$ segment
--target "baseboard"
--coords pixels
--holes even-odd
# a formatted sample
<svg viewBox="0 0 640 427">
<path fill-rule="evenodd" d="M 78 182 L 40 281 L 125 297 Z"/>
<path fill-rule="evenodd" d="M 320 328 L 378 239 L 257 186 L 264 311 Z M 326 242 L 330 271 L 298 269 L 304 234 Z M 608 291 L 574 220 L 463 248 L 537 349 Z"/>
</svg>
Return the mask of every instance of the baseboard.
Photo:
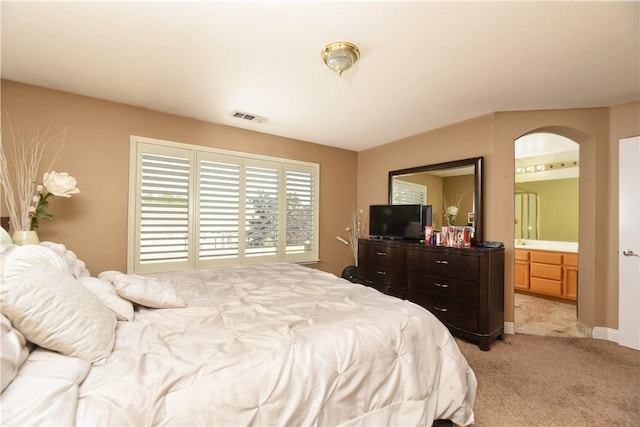
<svg viewBox="0 0 640 427">
<path fill-rule="evenodd" d="M 595 339 L 600 339 L 610 341 L 615 343 L 619 343 L 619 331 L 614 329 L 603 327 L 594 327 L 592 331 L 592 337 Z"/>
<path fill-rule="evenodd" d="M 578 324 L 580 329 L 585 335 L 590 336 L 594 339 L 598 339 L 610 341 L 615 343 L 619 343 L 619 334 L 618 330 L 613 329 L 604 327 L 595 327 L 591 328 L 583 326 L 582 324 Z M 515 334 L 515 322 L 504 322 L 504 334 Z"/>
<path fill-rule="evenodd" d="M 504 333 L 507 334 L 511 334 L 511 335 L 515 334 L 515 323 L 513 322 L 504 322 Z"/>
</svg>

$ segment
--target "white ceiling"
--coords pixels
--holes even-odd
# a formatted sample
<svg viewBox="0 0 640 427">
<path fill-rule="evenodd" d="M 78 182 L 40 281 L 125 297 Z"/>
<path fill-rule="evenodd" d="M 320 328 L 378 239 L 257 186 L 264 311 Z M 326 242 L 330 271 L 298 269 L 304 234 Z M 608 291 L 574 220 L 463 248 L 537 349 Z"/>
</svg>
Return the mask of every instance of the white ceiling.
<svg viewBox="0 0 640 427">
<path fill-rule="evenodd" d="M 507 111 L 610 106 L 640 100 L 639 1 L 544 2 L 378 1 L 189 1 L 138 1 L 19 2 L 1 1 L 1 68 L 2 78 L 138 106 L 179 115 L 358 151 L 495 111 Z M 319 53 L 326 43 L 342 39 L 359 45 L 361 61 L 339 78 L 322 63 Z M 268 118 L 263 124 L 230 117 L 234 109 Z"/>
</svg>

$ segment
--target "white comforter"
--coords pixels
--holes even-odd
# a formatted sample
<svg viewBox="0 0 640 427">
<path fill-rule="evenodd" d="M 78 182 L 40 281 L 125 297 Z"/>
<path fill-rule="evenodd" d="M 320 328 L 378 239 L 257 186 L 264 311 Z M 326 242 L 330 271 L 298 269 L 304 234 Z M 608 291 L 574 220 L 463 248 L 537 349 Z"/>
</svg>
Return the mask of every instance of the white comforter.
<svg viewBox="0 0 640 427">
<path fill-rule="evenodd" d="M 78 388 L 76 425 L 207 425 L 324 426 L 347 425 L 431 425 L 434 419 L 450 419 L 460 426 L 472 423 L 477 380 L 446 328 L 426 310 L 412 303 L 384 295 L 370 288 L 353 284 L 327 273 L 297 265 L 281 263 L 184 272 L 176 272 L 153 275 L 173 282 L 189 307 L 172 309 L 139 309 L 133 322 L 118 322 L 115 347 L 105 364 L 92 367 Z"/>
</svg>

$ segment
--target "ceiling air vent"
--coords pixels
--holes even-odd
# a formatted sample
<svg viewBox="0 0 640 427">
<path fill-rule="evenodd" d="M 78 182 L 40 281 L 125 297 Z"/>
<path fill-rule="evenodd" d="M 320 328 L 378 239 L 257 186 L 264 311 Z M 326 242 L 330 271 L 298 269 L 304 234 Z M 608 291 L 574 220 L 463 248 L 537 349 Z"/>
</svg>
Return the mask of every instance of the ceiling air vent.
<svg viewBox="0 0 640 427">
<path fill-rule="evenodd" d="M 233 117 L 242 119 L 261 123 L 267 120 L 266 117 L 259 116 L 254 114 L 251 114 L 235 110 L 232 114 Z"/>
</svg>

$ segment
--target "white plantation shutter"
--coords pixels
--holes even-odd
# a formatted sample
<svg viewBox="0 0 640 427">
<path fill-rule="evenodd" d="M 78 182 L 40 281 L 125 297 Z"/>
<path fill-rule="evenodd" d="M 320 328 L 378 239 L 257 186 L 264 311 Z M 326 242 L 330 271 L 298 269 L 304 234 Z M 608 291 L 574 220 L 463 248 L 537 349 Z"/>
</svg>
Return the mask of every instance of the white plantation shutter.
<svg viewBox="0 0 640 427">
<path fill-rule="evenodd" d="M 423 205 L 426 204 L 427 196 L 427 190 L 426 186 L 409 182 L 397 180 L 394 179 L 393 183 L 392 198 L 392 204 L 419 204 Z"/>
<path fill-rule="evenodd" d="M 240 255 L 241 160 L 236 157 L 230 156 L 214 155 L 207 153 L 201 153 L 199 160 L 199 185 L 198 210 L 199 215 L 198 230 L 198 267 L 209 265 L 206 261 L 219 261 L 226 260 L 230 263 L 236 263 Z"/>
<path fill-rule="evenodd" d="M 306 257 L 313 253 L 316 247 L 317 236 L 315 232 L 317 228 L 317 213 L 315 208 L 316 192 L 316 178 L 313 168 L 293 165 L 285 165 L 286 220 L 286 254 L 291 259 Z"/>
<path fill-rule="evenodd" d="M 189 207 L 190 165 L 189 152 L 184 150 L 158 149 L 149 149 L 141 153 L 141 166 L 139 179 L 140 196 L 138 200 L 138 244 L 137 271 L 151 271 L 156 270 L 152 265 L 163 265 L 162 269 L 184 268 L 188 265 L 189 255 Z"/>
<path fill-rule="evenodd" d="M 318 260 L 319 165 L 315 164 L 247 154 L 138 137 L 131 137 L 130 219 L 128 271 L 134 273 L 198 268 L 252 262 L 288 261 L 293 262 L 314 262 Z"/>
<path fill-rule="evenodd" d="M 245 257 L 260 257 L 260 262 L 274 259 L 278 252 L 278 240 L 280 196 L 280 164 L 271 162 L 261 162 L 248 163 L 245 168 Z"/>
</svg>

